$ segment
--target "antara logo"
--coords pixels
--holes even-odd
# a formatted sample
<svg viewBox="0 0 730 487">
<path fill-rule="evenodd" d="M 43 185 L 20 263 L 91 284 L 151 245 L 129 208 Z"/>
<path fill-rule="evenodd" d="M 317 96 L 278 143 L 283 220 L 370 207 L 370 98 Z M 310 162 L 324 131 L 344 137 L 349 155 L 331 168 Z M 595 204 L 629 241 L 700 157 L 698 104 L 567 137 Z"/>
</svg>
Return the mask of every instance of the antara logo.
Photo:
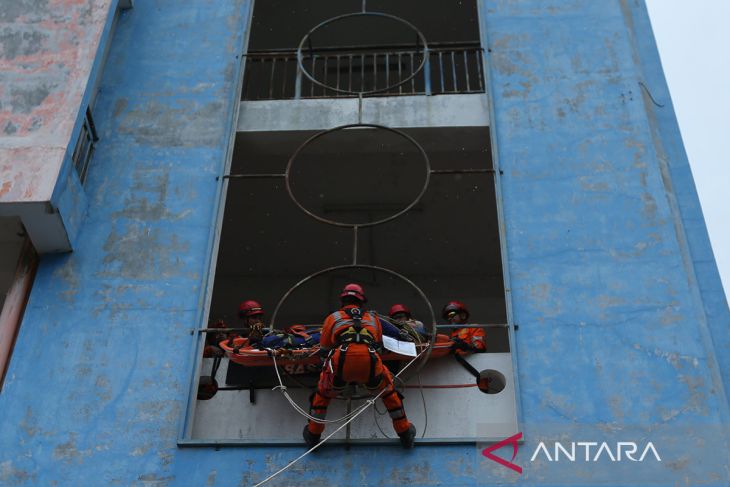
<svg viewBox="0 0 730 487">
<path fill-rule="evenodd" d="M 631 461 L 637 462 L 642 462 L 650 451 L 657 461 L 661 462 L 661 459 L 657 451 L 652 442 L 647 443 L 638 459 L 634 457 L 638 449 L 638 445 L 634 442 L 617 442 L 613 450 L 607 442 L 598 443 L 596 442 L 571 442 L 569 449 L 564 447 L 560 442 L 555 441 L 552 458 L 548 449 L 543 442 L 540 442 L 530 460 L 532 462 L 542 453 L 549 462 L 556 462 L 560 461 L 561 454 L 568 461 L 575 462 L 577 458 L 586 462 L 597 462 L 603 454 L 613 462 L 620 462 L 625 458 Z M 576 455 L 577 450 L 579 453 L 582 448 L 585 454 L 581 456 Z M 598 447 L 595 451 L 595 455 L 591 455 L 592 447 Z"/>
<path fill-rule="evenodd" d="M 613 462 L 619 462 L 627 459 L 634 462 L 643 462 L 650 452 L 657 461 L 662 462 L 658 452 L 652 442 L 646 443 L 638 458 L 634 457 L 640 449 L 636 442 L 616 442 L 614 449 L 606 442 L 590 442 L 586 441 L 576 442 L 571 442 L 568 448 L 558 441 L 554 443 L 552 451 L 541 441 L 536 448 L 530 460 L 532 462 L 542 455 L 550 462 L 561 462 L 561 457 L 570 462 L 582 461 L 589 462 L 598 462 L 603 455 Z M 486 448 L 481 452 L 485 457 L 521 474 L 523 470 L 521 466 L 513 463 L 518 451 L 518 442 L 523 436 L 521 432 Z M 497 456 L 493 452 L 507 445 L 511 445 L 513 450 L 512 456 L 509 461 Z M 582 451 L 583 455 L 578 455 Z"/>
<path fill-rule="evenodd" d="M 518 451 L 518 442 L 522 437 L 522 433 L 520 432 L 516 434 L 484 449 L 481 453 L 487 458 L 496 462 L 521 474 L 522 472 L 522 467 L 513 463 Z M 492 452 L 500 448 L 510 444 L 513 446 L 513 454 L 511 460 L 507 461 L 493 454 Z"/>
</svg>

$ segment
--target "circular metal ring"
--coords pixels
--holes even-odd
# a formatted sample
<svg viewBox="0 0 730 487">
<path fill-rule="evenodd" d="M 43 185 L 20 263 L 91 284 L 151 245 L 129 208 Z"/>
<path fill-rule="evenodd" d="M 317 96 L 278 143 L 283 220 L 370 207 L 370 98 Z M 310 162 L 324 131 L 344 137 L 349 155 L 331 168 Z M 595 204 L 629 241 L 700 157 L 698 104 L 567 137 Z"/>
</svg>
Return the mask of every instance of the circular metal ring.
<svg viewBox="0 0 730 487">
<path fill-rule="evenodd" d="M 421 145 L 409 135 L 399 130 L 377 124 L 361 123 L 338 126 L 318 133 L 314 135 L 301 144 L 289 159 L 285 172 L 285 184 L 287 192 L 294 203 L 304 212 L 311 217 L 321 222 L 336 226 L 345 227 L 364 227 L 373 226 L 387 222 L 401 216 L 415 206 L 421 199 L 427 190 L 430 180 L 431 169 L 430 162 L 427 154 Z M 396 134 L 404 138 L 414 146 L 420 153 L 423 158 L 425 165 L 426 175 L 425 180 L 420 192 L 412 202 L 404 208 L 396 213 L 380 220 L 364 223 L 348 223 L 331 220 L 320 216 L 312 212 L 303 206 L 297 199 L 292 190 L 290 183 L 290 175 L 293 164 L 298 155 L 309 145 L 319 138 L 333 132 L 358 127 L 368 127 L 385 130 Z"/>
<path fill-rule="evenodd" d="M 397 87 L 413 79 L 424 67 L 428 58 L 428 48 L 426 39 L 422 32 L 412 24 L 404 19 L 393 15 L 379 12 L 356 12 L 337 16 L 326 20 L 317 25 L 305 34 L 300 43 L 297 50 L 297 59 L 298 67 L 305 76 L 312 82 L 319 86 L 339 93 L 355 95 L 368 95 L 383 92 Z M 404 24 L 414 31 L 423 44 L 423 50 L 424 54 L 420 64 L 408 77 L 396 83 L 383 88 L 366 91 L 356 91 L 337 88 L 326 84 L 318 80 L 304 67 L 302 50 L 306 42 L 315 31 L 329 24 L 334 23 L 343 19 L 357 16 L 370 16 L 388 18 Z"/>
<path fill-rule="evenodd" d="M 295 290 L 311 280 L 322 275 L 340 270 L 349 269 L 365 269 L 383 272 L 399 279 L 415 289 L 427 306 L 432 321 L 431 336 L 429 343 L 429 347 L 424 354 L 414 365 L 407 376 L 408 377 L 418 373 L 428 360 L 437 335 L 436 318 L 433 308 L 425 293 L 412 281 L 403 275 L 393 270 L 378 266 L 361 264 L 353 264 L 330 267 L 313 273 L 299 281 L 286 292 L 279 301 L 271 317 L 270 329 L 275 329 L 275 322 L 280 309 L 284 303 Z"/>
</svg>

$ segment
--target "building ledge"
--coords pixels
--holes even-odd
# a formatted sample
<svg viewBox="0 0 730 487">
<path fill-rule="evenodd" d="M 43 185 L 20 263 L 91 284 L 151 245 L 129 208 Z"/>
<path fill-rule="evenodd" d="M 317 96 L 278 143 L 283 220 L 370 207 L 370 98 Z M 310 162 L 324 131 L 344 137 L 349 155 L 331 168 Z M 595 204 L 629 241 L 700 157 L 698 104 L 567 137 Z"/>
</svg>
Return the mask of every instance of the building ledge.
<svg viewBox="0 0 730 487">
<path fill-rule="evenodd" d="M 429 96 L 422 95 L 408 96 L 372 97 L 362 99 L 362 123 L 379 124 L 395 128 L 454 127 L 489 126 L 488 100 L 484 93 Z M 237 128 L 238 132 L 271 131 L 323 130 L 341 125 L 359 123 L 359 100 L 355 98 L 330 98 L 324 99 L 275 100 L 259 101 L 241 101 Z"/>
</svg>

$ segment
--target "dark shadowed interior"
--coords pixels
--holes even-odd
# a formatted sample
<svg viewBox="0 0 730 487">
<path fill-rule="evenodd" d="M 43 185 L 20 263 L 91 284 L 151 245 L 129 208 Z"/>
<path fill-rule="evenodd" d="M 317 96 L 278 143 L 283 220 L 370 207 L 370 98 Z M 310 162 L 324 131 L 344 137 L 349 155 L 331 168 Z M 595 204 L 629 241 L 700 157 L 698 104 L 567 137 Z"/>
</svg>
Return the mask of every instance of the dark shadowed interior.
<svg viewBox="0 0 730 487">
<path fill-rule="evenodd" d="M 405 276 L 423 290 L 438 316 L 446 301 L 458 298 L 469 305 L 474 323 L 505 323 L 506 316 L 495 197 L 492 173 L 470 174 L 432 174 L 422 198 L 409 212 L 380 225 L 359 227 L 357 234 L 357 263 L 387 268 Z M 299 208 L 287 192 L 283 177 L 258 179 L 232 179 L 229 185 L 210 318 L 235 323 L 238 303 L 245 299 L 257 299 L 266 307 L 268 319 L 284 294 L 302 278 L 330 267 L 352 264 L 356 234 L 351 227 L 334 226 L 314 219 Z M 297 157 L 290 176 L 292 191 L 303 206 L 320 217 L 341 222 L 369 222 L 390 216 L 411 204 L 425 183 L 425 166 L 422 157 L 407 140 L 389 131 L 360 129 L 334 132 L 320 138 Z M 406 282 L 386 273 L 360 269 L 324 274 L 297 289 L 283 304 L 276 320 L 277 329 L 295 323 L 321 323 L 324 317 L 338 306 L 338 292 L 346 282 L 356 281 L 364 285 L 370 300 L 369 307 L 384 313 L 396 302 L 406 303 L 423 322 L 430 322 L 426 304 Z M 403 130 L 423 146 L 434 170 L 491 169 L 488 128 L 482 127 Z M 232 168 L 234 174 L 283 174 L 293 152 L 315 132 L 238 133 Z M 507 345 L 503 329 L 487 329 L 492 351 L 503 351 Z"/>
</svg>

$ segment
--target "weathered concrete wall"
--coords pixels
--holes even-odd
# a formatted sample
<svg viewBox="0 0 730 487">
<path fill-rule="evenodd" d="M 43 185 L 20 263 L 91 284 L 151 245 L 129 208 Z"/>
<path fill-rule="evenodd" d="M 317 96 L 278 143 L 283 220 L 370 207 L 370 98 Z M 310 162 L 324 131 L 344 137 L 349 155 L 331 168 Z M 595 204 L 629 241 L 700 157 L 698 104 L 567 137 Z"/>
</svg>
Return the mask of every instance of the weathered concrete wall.
<svg viewBox="0 0 730 487">
<path fill-rule="evenodd" d="M 328 449 L 306 459 L 280 478 L 279 485 L 418 484 L 474 485 L 496 483 L 586 485 L 597 479 L 606 485 L 673 484 L 676 480 L 728 484 L 726 375 L 728 315 L 706 235 L 643 5 L 626 1 L 484 1 L 482 24 L 489 37 L 495 149 L 504 174 L 500 180 L 512 315 L 520 327 L 516 335 L 525 442 L 516 460 L 525 470 L 522 476 L 482 457 L 476 447 L 380 448 Z M 73 255 L 43 258 L 0 401 L 0 483 L 11 485 L 248 485 L 267 476 L 303 451 L 299 448 L 179 449 L 176 442 L 186 403 L 192 340 L 189 330 L 198 325 L 220 187 L 214 176 L 223 173 L 235 106 L 239 59 L 250 3 L 245 0 L 149 0 L 122 14 L 94 115 L 102 137 L 87 184 L 90 211 Z M 537 440 L 557 432 L 568 441 L 653 440 L 664 460 L 656 465 L 610 463 L 601 470 L 587 464 L 528 462 Z M 640 80 L 663 107 L 653 106 Z"/>
<path fill-rule="evenodd" d="M 198 321 L 200 291 L 207 269 L 211 231 L 219 188 L 216 176 L 222 172 L 236 99 L 235 88 L 249 5 L 248 1 L 137 1 L 135 8 L 121 13 L 94 112 L 100 139 L 85 187 L 89 202 L 87 217 L 73 254 L 43 257 L 0 400 L 0 484 L 54 485 L 153 484 L 154 479 L 175 478 L 185 484 L 185 470 L 195 466 L 178 455 L 176 437 L 187 394 L 188 362 L 192 338 L 188 331 Z"/>
<path fill-rule="evenodd" d="M 489 1 L 484 24 L 489 41 L 498 159 L 504 172 L 501 180 L 514 320 L 522 326 L 516 336 L 523 415 L 526 424 L 606 425 L 629 430 L 639 425 L 653 431 L 662 444 L 696 445 L 717 431 L 716 446 L 728 451 L 728 332 L 730 320 L 705 229 L 644 4 L 628 0 L 607 2 Z M 708 452 L 693 454 L 671 451 L 686 463 L 666 462 L 667 475 L 657 475 L 654 482 L 671 484 L 671 468 L 678 477 L 704 475 L 721 485 L 728 482 L 728 459 Z M 543 428 L 535 425 L 526 448 L 532 452 Z M 708 454 L 705 475 L 693 469 Z M 613 483 L 628 482 L 616 471 Z"/>
<path fill-rule="evenodd" d="M 104 54 L 111 38 L 118 0 L 55 1 L 43 0 L 18 1 L 4 0 L 0 6 L 0 215 L 20 216 L 37 251 L 41 253 L 71 250 L 84 219 L 87 203 L 84 191 L 72 166 L 71 158 L 86 109 L 94 95 L 95 84 L 103 67 Z"/>
<path fill-rule="evenodd" d="M 71 139 L 104 32 L 116 2 L 111 0 L 91 1 L 33 0 L 25 1 L 3 0 L 0 6 L 0 137 L 0 202 L 19 202 L 50 201 Z"/>
</svg>

